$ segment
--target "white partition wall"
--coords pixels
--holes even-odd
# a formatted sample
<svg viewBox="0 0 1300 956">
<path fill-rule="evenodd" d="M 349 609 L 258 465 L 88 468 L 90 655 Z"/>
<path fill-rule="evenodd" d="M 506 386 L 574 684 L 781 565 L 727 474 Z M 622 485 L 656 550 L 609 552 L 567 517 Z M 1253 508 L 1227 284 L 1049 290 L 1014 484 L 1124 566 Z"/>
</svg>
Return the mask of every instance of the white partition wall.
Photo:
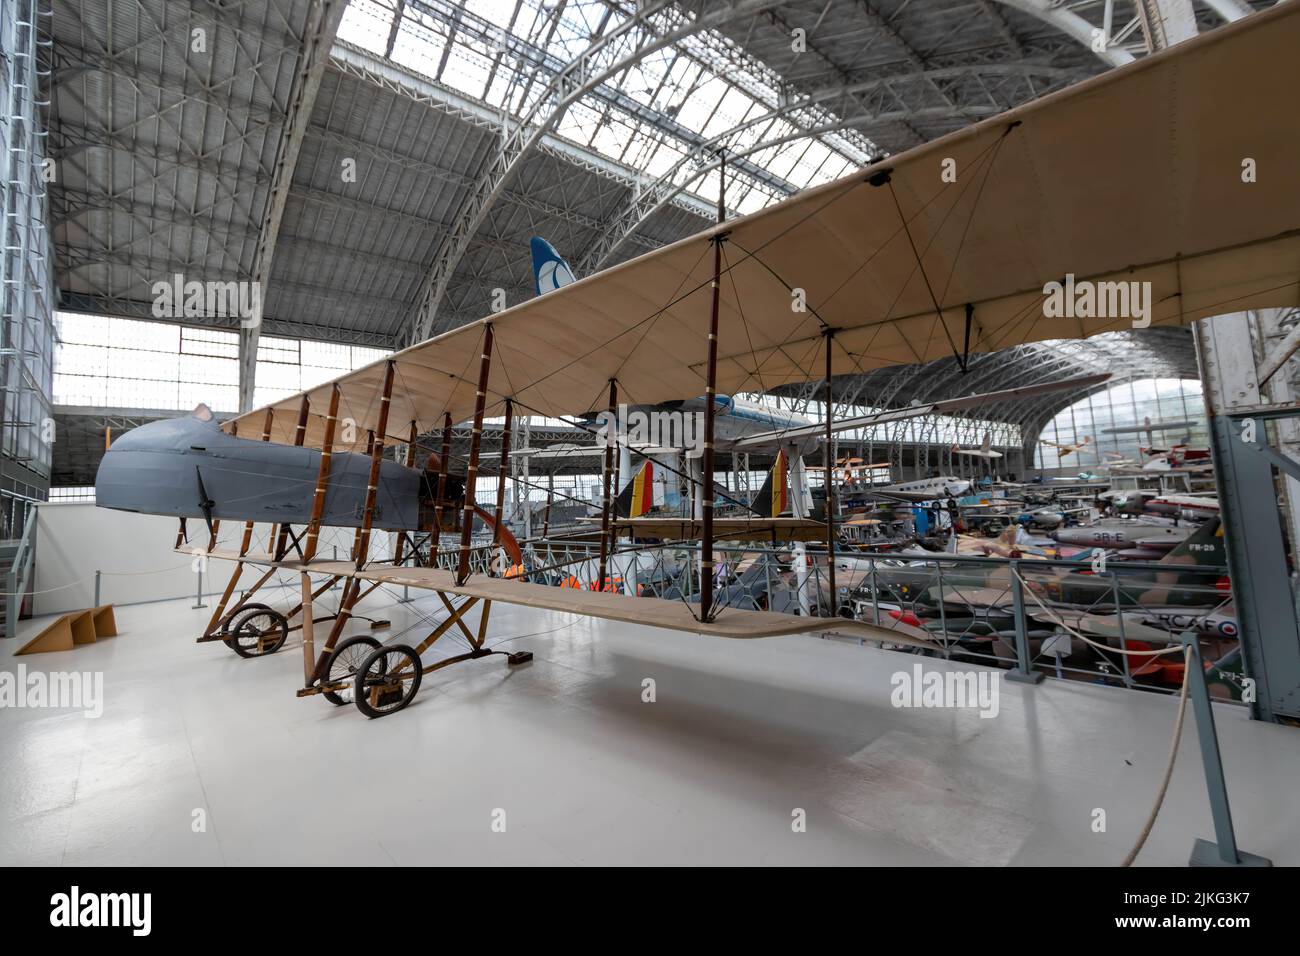
<svg viewBox="0 0 1300 956">
<path fill-rule="evenodd" d="M 38 510 L 34 611 L 37 616 L 85 608 L 95 604 L 95 572 L 101 571 L 100 603 L 127 604 L 195 596 L 198 584 L 193 558 L 173 550 L 177 528 L 177 519 L 98 508 L 91 502 L 43 503 Z M 320 548 L 322 558 L 335 553 L 345 559 L 351 547 L 353 531 L 345 529 L 326 529 Z M 222 591 L 234 566 L 230 562 L 212 561 L 202 580 L 204 594 Z M 240 522 L 226 522 L 221 528 L 219 548 L 237 549 L 243 526 Z M 375 534 L 372 550 L 373 555 L 391 554 L 390 534 Z M 202 547 L 208 541 L 203 521 L 190 521 L 191 540 Z M 264 550 L 267 525 L 257 525 L 253 551 Z"/>
</svg>

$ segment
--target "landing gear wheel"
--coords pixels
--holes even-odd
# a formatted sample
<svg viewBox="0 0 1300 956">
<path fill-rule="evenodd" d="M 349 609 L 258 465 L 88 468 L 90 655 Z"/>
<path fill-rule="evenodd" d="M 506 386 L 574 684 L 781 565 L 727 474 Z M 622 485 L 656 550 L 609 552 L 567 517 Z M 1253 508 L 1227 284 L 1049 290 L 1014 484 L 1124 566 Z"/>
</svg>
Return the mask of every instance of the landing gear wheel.
<svg viewBox="0 0 1300 956">
<path fill-rule="evenodd" d="M 242 616 L 247 612 L 254 610 L 272 610 L 271 606 L 260 603 L 248 603 L 240 606 L 228 613 L 222 622 L 221 629 L 221 633 L 228 636 L 234 632 L 233 625 L 236 619 Z"/>
<path fill-rule="evenodd" d="M 381 646 L 377 639 L 367 636 L 356 636 L 341 642 L 334 650 L 328 662 L 323 679 L 324 684 L 351 679 L 361 664 L 371 651 Z M 343 706 L 353 701 L 353 688 L 348 688 L 341 691 L 325 691 L 321 694 L 325 699 L 336 705 Z"/>
<path fill-rule="evenodd" d="M 275 653 L 286 643 L 288 632 L 288 622 L 286 616 L 271 608 L 263 606 L 244 609 L 231 623 L 225 643 L 238 655 L 245 658 L 253 658 Z"/>
<path fill-rule="evenodd" d="M 357 669 L 354 684 L 354 701 L 359 711 L 368 718 L 375 718 L 397 712 L 408 705 L 419 689 L 422 679 L 422 666 L 418 653 L 411 647 L 404 645 L 378 647 L 365 658 Z"/>
</svg>

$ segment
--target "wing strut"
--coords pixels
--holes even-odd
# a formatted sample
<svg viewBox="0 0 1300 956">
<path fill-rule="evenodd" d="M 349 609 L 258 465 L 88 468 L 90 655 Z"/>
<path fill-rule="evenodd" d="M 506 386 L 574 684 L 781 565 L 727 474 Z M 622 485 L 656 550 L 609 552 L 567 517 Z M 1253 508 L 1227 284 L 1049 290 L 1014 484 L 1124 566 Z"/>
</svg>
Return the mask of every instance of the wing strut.
<svg viewBox="0 0 1300 956">
<path fill-rule="evenodd" d="M 595 590 L 604 590 L 611 539 L 610 529 L 611 503 L 611 480 L 614 448 L 619 439 L 617 432 L 618 425 L 617 406 L 618 399 L 617 380 L 612 377 L 609 381 L 609 396 L 608 405 L 610 420 L 605 436 L 605 448 L 602 473 L 602 519 L 598 571 Z"/>
<path fill-rule="evenodd" d="M 462 587 L 470 575 L 470 545 L 476 493 L 476 486 L 486 395 L 489 383 L 491 357 L 493 345 L 493 324 L 487 323 L 484 327 L 480 372 L 476 396 L 474 420 L 465 486 L 465 501 L 462 519 L 461 536 L 456 583 Z"/>
<path fill-rule="evenodd" d="M 825 511 L 829 604 L 831 617 L 838 616 L 838 598 L 834 552 L 835 538 L 835 518 L 836 504 L 833 467 L 835 463 L 833 422 L 832 349 L 835 329 L 827 327 L 822 331 L 825 338 L 825 407 L 826 411 L 824 453 L 825 466 Z"/>
<path fill-rule="evenodd" d="M 705 433 L 702 466 L 702 525 L 700 587 L 700 621 L 707 624 L 713 620 L 713 575 L 714 459 L 720 283 L 722 264 L 722 247 L 728 234 L 720 231 L 711 238 L 714 245 L 714 264 L 711 288 L 711 309 L 709 330 L 706 381 Z M 719 150 L 719 189 L 717 217 L 720 224 L 725 220 L 726 157 L 725 150 Z"/>
<path fill-rule="evenodd" d="M 437 567 L 440 545 L 447 481 L 453 434 L 453 422 L 449 412 L 444 412 L 444 418 L 439 473 L 436 488 L 436 499 L 434 513 L 434 522 L 431 531 L 430 567 Z"/>
<path fill-rule="evenodd" d="M 968 365 L 970 342 L 970 336 L 972 325 L 974 310 L 973 304 L 968 302 L 965 307 L 965 327 L 962 353 L 959 362 L 961 372 L 964 374 L 968 371 Z"/>
<path fill-rule="evenodd" d="M 497 491 L 493 523 L 493 538 L 492 543 L 494 548 L 500 544 L 504 505 L 504 500 L 507 476 L 509 469 L 509 457 L 513 419 L 513 401 L 507 397 L 505 404 L 505 409 L 502 442 Z"/>
</svg>

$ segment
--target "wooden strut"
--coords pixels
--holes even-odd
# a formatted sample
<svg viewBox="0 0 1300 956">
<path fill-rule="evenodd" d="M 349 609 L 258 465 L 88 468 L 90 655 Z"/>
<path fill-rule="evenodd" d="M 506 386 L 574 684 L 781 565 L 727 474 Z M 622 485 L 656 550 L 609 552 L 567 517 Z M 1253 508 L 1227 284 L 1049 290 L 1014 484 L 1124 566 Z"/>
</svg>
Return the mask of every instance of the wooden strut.
<svg viewBox="0 0 1300 956">
<path fill-rule="evenodd" d="M 300 447 L 304 444 L 309 416 L 310 404 L 310 397 L 304 396 L 301 403 L 295 434 L 294 447 Z M 281 526 L 276 541 L 275 548 L 272 555 L 275 561 L 283 560 L 285 554 L 288 535 L 288 527 L 287 523 Z"/>
<path fill-rule="evenodd" d="M 225 614 L 226 607 L 243 572 L 245 561 L 238 560 L 221 598 L 214 610 L 208 624 L 198 641 L 202 641 L 212 638 Z M 245 522 L 238 556 L 243 559 L 250 546 L 255 522 L 251 520 Z M 261 440 L 266 443 L 270 441 L 274 410 L 268 407 L 265 417 Z M 262 584 L 260 580 L 256 586 L 241 599 L 232 614 L 246 603 L 248 598 Z M 178 539 L 177 549 L 181 543 Z"/>
<path fill-rule="evenodd" d="M 510 398 L 505 401 L 505 410 L 497 492 L 494 511 L 493 532 L 493 554 L 500 540 L 501 525 L 503 517 L 506 477 L 509 467 L 509 457 L 513 419 L 513 402 Z"/>
<path fill-rule="evenodd" d="M 310 562 L 316 553 L 331 471 L 333 448 L 340 397 L 340 387 L 335 383 L 331 391 L 314 495 L 312 510 L 308 525 L 305 549 L 303 553 L 303 562 Z"/>
<path fill-rule="evenodd" d="M 232 617 L 274 572 L 276 568 L 271 568 L 243 597 L 237 606 L 230 612 Z M 329 577 L 310 594 L 313 599 L 318 597 L 326 591 L 333 587 L 342 576 L 336 574 Z M 306 607 L 310 607 L 310 602 L 300 603 L 283 613 L 286 619 L 291 619 Z M 200 643 L 227 639 L 227 635 L 219 634 L 201 636 L 195 643 Z M 301 623 L 289 628 L 291 631 L 302 627 Z M 332 619 L 331 617 L 314 619 L 318 621 Z"/>
<path fill-rule="evenodd" d="M 726 237 L 725 233 L 720 232 L 713 237 L 714 251 L 714 264 L 711 285 L 711 305 L 706 373 L 706 390 L 705 429 L 702 468 L 702 528 L 700 575 L 700 621 L 707 624 L 713 620 L 713 581 L 714 455 L 718 341 L 722 245 Z M 720 151 L 722 158 L 719 167 L 720 182 L 718 204 L 718 223 L 722 223 L 725 218 L 725 155 Z"/>
<path fill-rule="evenodd" d="M 317 594 L 312 591 L 311 579 L 306 567 L 314 557 L 316 553 L 328 490 L 341 389 L 335 383 L 331 392 L 314 493 L 312 511 L 309 519 L 305 550 L 303 554 L 304 568 L 300 576 L 304 671 L 309 683 L 315 662 L 313 604 Z"/>
<path fill-rule="evenodd" d="M 380 485 L 380 469 L 383 463 L 383 440 L 389 431 L 389 411 L 393 404 L 393 378 L 396 372 L 396 363 L 390 359 L 383 372 L 383 393 L 380 397 L 380 418 L 374 439 L 374 445 L 370 451 L 370 475 L 365 486 L 365 510 L 361 516 L 361 547 L 356 559 L 356 570 L 360 571 L 369 555 L 370 545 L 370 529 L 374 524 L 374 506 Z"/>
<path fill-rule="evenodd" d="M 349 559 L 354 562 L 358 559 L 360 552 L 362 533 L 362 526 L 358 525 L 354 532 L 354 538 Z M 365 448 L 365 456 L 368 458 L 372 457 L 374 450 L 375 435 L 373 430 L 367 430 L 367 440 Z"/>
<path fill-rule="evenodd" d="M 602 512 L 600 546 L 597 578 L 593 590 L 603 591 L 605 587 L 609 549 L 611 518 L 611 482 L 614 448 L 619 437 L 617 433 L 617 381 L 613 377 L 609 381 L 609 403 L 610 421 L 605 439 L 605 450 L 602 474 Z"/>
<path fill-rule="evenodd" d="M 440 550 L 440 544 L 444 506 L 453 433 L 453 425 L 450 413 L 446 412 L 444 416 L 444 422 L 441 449 L 441 458 L 435 498 L 434 521 L 431 529 L 430 566 L 437 567 Z"/>
<path fill-rule="evenodd" d="M 544 540 L 548 538 L 551 507 L 554 491 L 554 478 L 553 471 L 548 474 L 548 491 L 543 520 L 542 539 Z"/>
<path fill-rule="evenodd" d="M 395 375 L 395 361 L 390 359 L 386 363 L 384 380 L 376 431 L 370 435 L 370 466 L 360 534 L 356 541 L 353 558 L 357 571 L 365 566 L 372 531 L 378 484 L 381 467 Z M 352 576 L 345 584 L 338 611 L 329 635 L 313 665 L 311 654 L 314 650 L 313 635 L 309 626 L 304 627 L 304 672 L 306 685 L 310 686 L 320 679 L 336 644 L 352 614 L 352 610 L 362 597 L 360 580 Z M 311 609 L 304 600 L 303 617 L 305 625 L 311 620 Z M 303 578 L 308 577 L 304 569 Z"/>
<path fill-rule="evenodd" d="M 476 493 L 476 485 L 485 403 L 490 371 L 490 364 L 493 342 L 493 327 L 490 322 L 484 325 L 484 334 L 481 357 L 481 364 L 477 390 L 469 459 L 465 485 L 465 501 L 462 519 L 458 566 L 455 581 L 462 586 L 470 577 L 470 545 Z"/>
<path fill-rule="evenodd" d="M 838 593 L 836 584 L 835 549 L 835 534 L 834 525 L 836 506 L 836 497 L 833 476 L 833 467 L 835 459 L 833 444 L 832 411 L 833 392 L 832 387 L 832 352 L 834 329 L 826 328 L 823 333 L 826 342 L 825 357 L 825 442 L 824 455 L 826 491 L 825 506 L 829 600 L 830 616 L 838 616 Z"/>
<path fill-rule="evenodd" d="M 435 591 L 448 611 L 448 616 L 414 648 L 416 655 L 421 655 L 455 625 L 470 643 L 471 651 L 441 659 L 434 663 L 421 668 L 421 673 L 426 674 L 463 661 L 485 657 L 497 652 L 483 649 L 492 600 L 475 597 L 466 598 L 459 607 L 454 606 L 443 591 Z M 326 691 L 338 691 L 347 689 L 352 683 L 352 677 L 341 681 L 326 682 L 322 679 L 319 684 L 306 686 L 297 692 L 298 697 L 311 696 Z M 482 606 L 477 634 L 469 629 L 465 622 L 466 614 L 481 601 Z M 392 679 L 392 686 L 414 676 L 413 670 L 408 673 L 409 663 L 403 665 L 389 675 Z"/>
<path fill-rule="evenodd" d="M 417 422 L 412 420 L 409 427 L 409 435 L 406 448 L 405 463 L 406 468 L 413 468 L 416 454 L 416 442 L 418 437 Z M 399 533 L 395 546 L 393 563 L 395 567 L 403 565 L 406 541 L 406 535 L 404 531 Z"/>
<path fill-rule="evenodd" d="M 210 536 L 207 550 L 210 552 L 216 550 L 221 522 L 219 518 L 210 522 Z M 236 421 L 231 424 L 230 433 L 232 437 L 237 437 L 238 433 L 238 422 Z"/>
<path fill-rule="evenodd" d="M 215 610 L 207 629 L 197 642 L 202 642 L 210 640 L 221 639 L 217 631 L 220 621 L 224 618 L 230 618 L 243 608 L 260 588 L 274 575 L 276 569 L 272 567 L 265 571 L 243 595 L 235 605 L 228 613 L 223 613 L 225 604 L 233 593 L 235 583 L 242 571 L 243 562 L 239 562 L 223 595 L 222 601 Z"/>
</svg>

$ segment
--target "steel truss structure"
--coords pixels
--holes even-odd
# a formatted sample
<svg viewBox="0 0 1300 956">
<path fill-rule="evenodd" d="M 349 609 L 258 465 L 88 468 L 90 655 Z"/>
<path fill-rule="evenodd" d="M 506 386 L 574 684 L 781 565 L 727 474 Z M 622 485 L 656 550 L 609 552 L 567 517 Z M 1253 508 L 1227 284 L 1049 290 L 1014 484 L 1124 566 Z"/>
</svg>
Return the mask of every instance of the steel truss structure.
<svg viewBox="0 0 1300 956">
<path fill-rule="evenodd" d="M 159 0 L 54 0 L 46 29 L 52 90 L 48 121 L 58 175 L 50 190 L 57 279 L 63 308 L 152 317 L 152 283 L 169 276 L 264 283 L 263 319 L 241 336 L 241 399 L 251 405 L 258 332 L 393 347 L 456 325 L 532 294 L 525 244 L 531 234 L 545 234 L 586 272 L 695 232 L 711 217 L 719 148 L 727 150 L 734 212 L 751 209 L 1138 56 L 1151 47 L 1140 4 L 1127 0 L 1061 5 L 1037 1 L 908 4 L 882 0 L 625 2 L 520 0 L 504 23 L 447 0 L 250 0 L 179 7 Z M 1196 9 L 1203 29 L 1249 11 L 1242 0 L 1222 0 Z M 235 329 L 238 317 L 209 315 L 199 322 Z M 1097 54 L 1092 30 L 1108 39 Z"/>
</svg>

